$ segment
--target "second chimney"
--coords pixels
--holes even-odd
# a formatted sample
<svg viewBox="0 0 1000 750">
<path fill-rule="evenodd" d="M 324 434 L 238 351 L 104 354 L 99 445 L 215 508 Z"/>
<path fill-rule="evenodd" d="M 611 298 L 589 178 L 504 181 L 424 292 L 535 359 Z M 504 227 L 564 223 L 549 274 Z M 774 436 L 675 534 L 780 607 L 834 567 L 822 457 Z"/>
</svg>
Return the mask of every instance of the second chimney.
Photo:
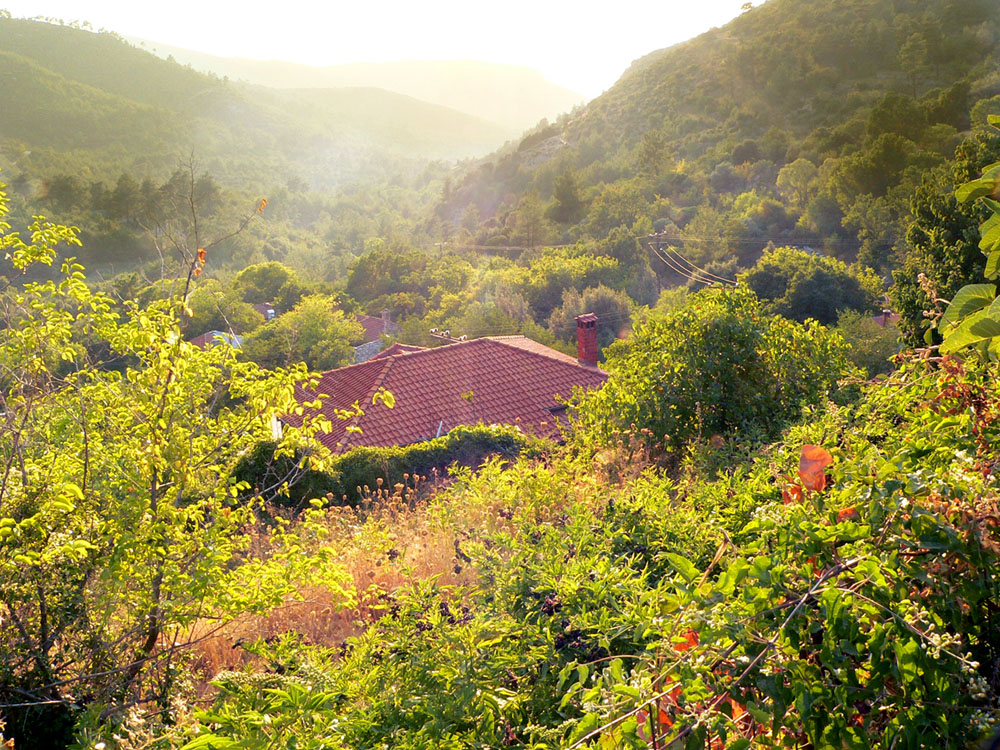
<svg viewBox="0 0 1000 750">
<path fill-rule="evenodd" d="M 597 332 L 596 328 L 598 317 L 591 312 L 574 317 L 577 323 L 578 362 L 582 365 L 596 367 L 598 362 L 599 353 L 597 341 Z"/>
</svg>

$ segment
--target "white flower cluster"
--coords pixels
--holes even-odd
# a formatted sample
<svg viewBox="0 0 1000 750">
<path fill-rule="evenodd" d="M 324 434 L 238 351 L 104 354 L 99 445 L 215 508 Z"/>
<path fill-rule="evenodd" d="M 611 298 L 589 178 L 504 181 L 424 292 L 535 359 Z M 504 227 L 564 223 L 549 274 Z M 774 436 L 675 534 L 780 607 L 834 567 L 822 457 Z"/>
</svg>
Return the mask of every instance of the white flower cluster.
<svg viewBox="0 0 1000 750">
<path fill-rule="evenodd" d="M 773 502 L 761 505 L 754 509 L 750 517 L 762 523 L 781 524 L 786 520 L 786 506 L 782 503 Z"/>
</svg>

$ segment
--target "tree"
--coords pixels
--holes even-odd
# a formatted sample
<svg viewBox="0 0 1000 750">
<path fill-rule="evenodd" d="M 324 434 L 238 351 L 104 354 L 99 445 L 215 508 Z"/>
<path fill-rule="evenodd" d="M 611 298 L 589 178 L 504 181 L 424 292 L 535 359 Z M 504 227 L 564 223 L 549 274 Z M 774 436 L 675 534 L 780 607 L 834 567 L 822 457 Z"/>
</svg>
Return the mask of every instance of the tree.
<svg viewBox="0 0 1000 750">
<path fill-rule="evenodd" d="M 610 231 L 620 226 L 630 229 L 641 218 L 652 218 L 652 207 L 644 196 L 641 186 L 633 180 L 604 185 L 593 201 L 588 212 L 588 231 L 592 237 L 599 239 L 607 236 Z"/>
<path fill-rule="evenodd" d="M 751 290 L 745 286 L 734 289 L 709 289 L 690 296 L 684 304 L 663 317 L 653 317 L 639 326 L 627 340 L 614 343 L 605 352 L 610 379 L 602 389 L 588 395 L 578 404 L 576 424 L 583 441 L 606 445 L 624 432 L 655 453 L 677 451 L 693 437 L 740 432 L 744 437 L 774 435 L 785 420 L 798 416 L 803 405 L 823 401 L 847 368 L 843 339 L 813 322 L 803 325 L 778 316 L 767 316 Z"/>
<path fill-rule="evenodd" d="M 777 189 L 791 201 L 792 205 L 799 210 L 803 210 L 815 190 L 818 174 L 818 170 L 813 163 L 806 159 L 800 158 L 784 167 L 779 171 L 776 182 Z"/>
<path fill-rule="evenodd" d="M 918 32 L 909 36 L 900 47 L 898 55 L 898 64 L 907 77 L 912 87 L 912 95 L 916 99 L 918 84 L 925 74 L 929 52 L 927 41 L 923 34 Z"/>
<path fill-rule="evenodd" d="M 514 215 L 513 231 L 511 238 L 514 244 L 530 248 L 542 244 L 547 241 L 548 233 L 548 227 L 545 216 L 545 209 L 536 193 L 529 193 L 523 197 L 519 203 Z"/>
<path fill-rule="evenodd" d="M 357 321 L 346 316 L 337 306 L 337 298 L 325 295 L 307 295 L 291 310 L 254 330 L 243 340 L 243 353 L 246 358 L 269 368 L 290 367 L 303 362 L 310 370 L 324 370 L 339 367 L 353 362 L 352 342 L 360 338 L 363 330 Z"/>
<path fill-rule="evenodd" d="M 927 118 L 924 109 L 911 97 L 891 91 L 878 102 L 869 115 L 867 129 L 870 137 L 875 138 L 884 133 L 894 133 L 913 142 L 919 142 L 928 126 Z"/>
<path fill-rule="evenodd" d="M 292 269 L 277 261 L 269 261 L 248 266 L 238 273 L 233 282 L 233 287 L 247 303 L 257 303 L 276 304 L 280 297 L 285 304 L 291 302 L 286 309 L 297 303 L 302 293 L 302 285 L 297 275 Z"/>
<path fill-rule="evenodd" d="M 190 295 L 188 305 L 190 311 L 189 316 L 184 322 L 183 329 L 190 338 L 212 330 L 244 334 L 249 333 L 264 322 L 264 317 L 248 303 L 243 301 L 236 290 L 224 287 L 219 281 L 212 279 L 199 284 Z"/>
<path fill-rule="evenodd" d="M 109 196 L 109 212 L 111 217 L 120 220 L 127 220 L 135 218 L 139 215 L 143 207 L 140 185 L 129 175 L 123 172 L 119 178 L 114 189 Z"/>
<path fill-rule="evenodd" d="M 949 299 L 967 282 L 981 278 L 985 268 L 985 258 L 979 248 L 980 236 L 979 226 L 988 217 L 988 210 L 981 202 L 961 203 L 954 197 L 954 188 L 976 178 L 984 167 L 1000 158 L 1000 134 L 993 130 L 975 132 L 958 148 L 949 172 L 942 171 L 928 174 L 910 202 L 911 220 L 905 236 L 908 249 L 901 268 L 893 272 L 894 283 L 889 292 L 894 308 L 901 316 L 900 324 L 905 344 L 916 347 L 924 344 L 928 320 L 923 313 L 937 310 L 936 299 Z"/>
<path fill-rule="evenodd" d="M 861 195 L 848 209 L 843 220 L 843 226 L 856 235 L 861 243 L 857 256 L 858 263 L 872 268 L 881 273 L 886 273 L 892 264 L 894 247 L 902 234 L 899 218 L 895 214 L 889 200 L 884 197 L 877 198 L 867 195 Z"/>
<path fill-rule="evenodd" d="M 836 329 L 843 337 L 849 348 L 847 355 L 849 361 L 862 370 L 870 377 L 889 372 L 894 368 L 891 358 L 899 352 L 898 329 L 894 326 L 882 324 L 880 320 L 868 313 L 853 311 L 845 311 L 839 316 Z"/>
<path fill-rule="evenodd" d="M 239 488 L 230 475 L 241 455 L 270 434 L 272 418 L 296 409 L 295 386 L 308 382 L 304 366 L 272 374 L 239 359 L 229 346 L 203 351 L 183 341 L 179 328 L 191 286 L 204 258 L 191 256 L 177 295 L 168 295 L 143 308 L 131 301 L 118 308 L 111 298 L 89 290 L 80 266 L 66 260 L 56 280 L 7 288 L 0 348 L 0 702 L 18 746 L 57 747 L 69 744 L 73 720 L 83 710 L 113 714 L 139 702 L 166 705 L 175 689 L 178 661 L 193 639 L 192 625 L 227 622 L 245 612 L 265 613 L 295 593 L 296 581 L 325 582 L 347 597 L 347 577 L 327 559 L 306 554 L 282 532 L 266 550 L 250 545 L 256 509 L 234 502 Z M 8 254 L 13 276 L 53 262 L 57 244 L 79 245 L 74 230 L 38 220 L 27 242 L 0 220 L 0 251 Z M 301 445 L 323 423 L 307 418 L 302 430 L 289 429 L 282 441 L 283 451 Z M 7 211 L 0 191 L 0 219 Z"/>
<path fill-rule="evenodd" d="M 552 200 L 546 208 L 546 215 L 551 221 L 561 224 L 574 224 L 581 220 L 585 213 L 586 205 L 581 197 L 578 174 L 569 168 L 558 176 L 554 183 Z"/>
<path fill-rule="evenodd" d="M 562 304 L 553 311 L 548 322 L 548 328 L 558 338 L 569 343 L 576 342 L 577 330 L 575 317 L 587 313 L 593 313 L 598 316 L 597 333 L 599 349 L 604 349 L 630 328 L 632 301 L 626 293 L 601 285 L 580 290 L 568 289 L 563 293 Z"/>
<path fill-rule="evenodd" d="M 765 252 L 755 267 L 740 278 L 759 298 L 769 311 L 801 322 L 811 318 L 825 324 L 834 324 L 842 310 L 873 312 L 881 296 L 881 280 L 870 270 L 847 266 L 842 261 L 789 247 L 780 247 Z"/>
</svg>

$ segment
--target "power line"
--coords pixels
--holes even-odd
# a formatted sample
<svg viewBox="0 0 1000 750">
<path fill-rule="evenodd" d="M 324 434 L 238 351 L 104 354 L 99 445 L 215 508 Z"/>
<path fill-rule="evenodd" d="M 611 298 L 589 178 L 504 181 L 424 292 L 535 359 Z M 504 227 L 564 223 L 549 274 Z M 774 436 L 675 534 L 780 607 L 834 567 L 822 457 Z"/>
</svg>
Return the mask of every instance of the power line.
<svg viewBox="0 0 1000 750">
<path fill-rule="evenodd" d="M 649 244 L 648 247 L 658 258 L 672 270 L 690 281 L 693 281 L 707 285 L 715 283 L 711 278 L 701 278 L 696 275 L 692 275 L 690 271 L 685 270 L 674 261 L 672 261 L 662 254 L 656 246 Z"/>
<path fill-rule="evenodd" d="M 708 271 L 698 266 L 689 260 L 684 256 L 675 248 L 671 246 L 667 246 L 666 250 L 686 265 L 698 272 L 708 277 L 713 278 L 720 282 L 736 285 L 736 281 Z"/>
<path fill-rule="evenodd" d="M 674 247 L 666 243 L 664 236 L 655 234 L 642 238 L 648 241 L 648 247 L 669 267 L 687 278 L 703 283 L 708 284 L 719 282 L 727 284 L 736 285 L 737 281 L 707 271 L 689 260 Z M 673 260 L 669 259 L 659 251 L 663 249 L 672 256 Z"/>
</svg>

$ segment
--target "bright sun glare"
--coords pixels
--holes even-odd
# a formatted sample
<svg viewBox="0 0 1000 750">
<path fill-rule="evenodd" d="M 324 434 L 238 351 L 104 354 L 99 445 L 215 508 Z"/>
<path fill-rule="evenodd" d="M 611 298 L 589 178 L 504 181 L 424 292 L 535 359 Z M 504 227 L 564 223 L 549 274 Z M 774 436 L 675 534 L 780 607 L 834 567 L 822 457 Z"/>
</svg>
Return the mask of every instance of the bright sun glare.
<svg viewBox="0 0 1000 750">
<path fill-rule="evenodd" d="M 513 0 L 499 5 L 452 0 L 417 3 L 401 0 L 367 3 L 335 1 L 322 4 L 293 0 L 279 4 L 254 0 L 237 4 L 184 0 L 159 5 L 118 0 L 7 0 L 6 7 L 17 17 L 45 16 L 83 21 L 129 36 L 216 55 L 284 60 L 315 65 L 419 59 L 467 59 L 521 65 L 538 70 L 551 81 L 591 98 L 612 85 L 634 58 L 690 38 L 737 15 L 744 0 L 704 0 L 696 4 L 678 0 L 625 0 L 615 3 Z"/>
</svg>

